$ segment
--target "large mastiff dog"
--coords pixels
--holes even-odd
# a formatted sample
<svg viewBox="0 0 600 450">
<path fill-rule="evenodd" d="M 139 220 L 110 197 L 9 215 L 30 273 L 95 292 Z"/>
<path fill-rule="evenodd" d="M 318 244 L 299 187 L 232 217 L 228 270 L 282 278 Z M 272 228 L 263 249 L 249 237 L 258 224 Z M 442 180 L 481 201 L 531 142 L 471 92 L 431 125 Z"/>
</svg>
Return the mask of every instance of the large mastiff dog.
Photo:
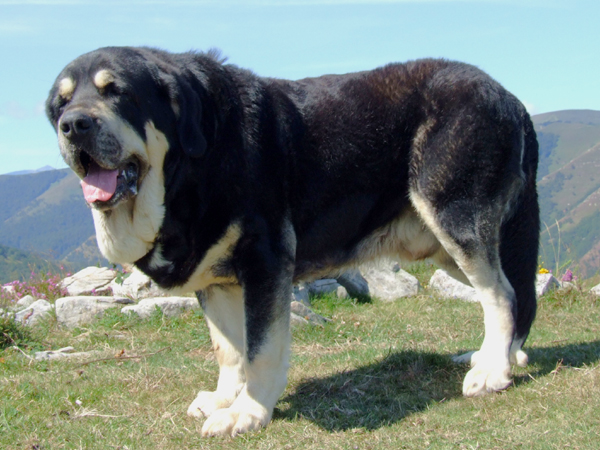
<svg viewBox="0 0 600 450">
<path fill-rule="evenodd" d="M 192 416 L 206 416 L 204 435 L 235 435 L 266 425 L 285 386 L 290 347 L 289 314 L 290 292 L 295 281 L 320 276 L 385 255 L 412 261 L 428 258 L 478 291 L 485 318 L 485 336 L 481 349 L 462 358 L 472 364 L 462 387 L 467 397 L 505 389 L 511 382 L 511 364 L 527 364 L 527 357 L 521 349 L 536 313 L 534 285 L 538 246 L 539 217 L 536 190 L 537 143 L 531 120 L 521 103 L 491 78 L 473 66 L 444 60 L 422 60 L 388 65 L 372 71 L 291 81 L 259 77 L 248 71 L 222 62 L 214 52 L 174 54 L 150 48 L 104 48 L 78 57 L 60 73 L 47 101 L 47 113 L 56 130 L 62 157 L 81 179 L 84 195 L 93 215 L 98 245 L 108 261 L 134 264 L 167 290 L 196 292 L 204 308 L 221 374 L 215 392 L 200 392 L 187 411 Z"/>
</svg>

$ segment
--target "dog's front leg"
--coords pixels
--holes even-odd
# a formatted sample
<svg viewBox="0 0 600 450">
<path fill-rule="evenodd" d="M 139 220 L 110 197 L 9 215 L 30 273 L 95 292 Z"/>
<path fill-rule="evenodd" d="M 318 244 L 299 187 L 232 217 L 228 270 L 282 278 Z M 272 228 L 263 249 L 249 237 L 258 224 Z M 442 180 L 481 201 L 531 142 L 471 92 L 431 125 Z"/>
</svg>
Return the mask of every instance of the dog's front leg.
<svg viewBox="0 0 600 450">
<path fill-rule="evenodd" d="M 266 426 L 270 420 L 276 403 L 286 386 L 291 337 L 289 325 L 294 253 L 294 241 L 289 234 L 283 233 L 277 238 L 263 236 L 241 243 L 234 257 L 239 279 L 243 290 L 244 332 L 244 352 L 242 358 L 243 375 L 245 382 L 236 398 L 228 407 L 214 410 L 205 423 L 202 430 L 203 436 L 233 436 Z M 222 383 L 226 381 L 222 365 L 218 391 Z M 225 392 L 233 393 L 238 389 L 231 385 L 228 390 L 223 386 Z M 240 382 L 240 377 L 233 376 L 233 383 Z"/>
<path fill-rule="evenodd" d="M 244 301 L 242 288 L 237 285 L 211 287 L 205 291 L 196 293 L 201 303 L 209 329 L 214 351 L 220 370 L 216 391 L 201 391 L 189 407 L 187 412 L 190 417 L 208 417 L 216 411 L 231 406 L 245 385 L 244 358 Z"/>
</svg>

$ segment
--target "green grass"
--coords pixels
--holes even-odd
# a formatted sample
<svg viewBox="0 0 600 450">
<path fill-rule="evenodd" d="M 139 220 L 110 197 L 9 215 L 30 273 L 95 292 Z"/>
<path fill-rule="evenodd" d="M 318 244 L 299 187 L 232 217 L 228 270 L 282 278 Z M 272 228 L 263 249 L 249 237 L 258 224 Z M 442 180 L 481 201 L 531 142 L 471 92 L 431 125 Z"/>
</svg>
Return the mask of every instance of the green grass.
<svg viewBox="0 0 600 450">
<path fill-rule="evenodd" d="M 188 418 L 185 411 L 199 389 L 215 389 L 218 370 L 202 315 L 194 312 L 176 319 L 165 319 L 158 314 L 145 322 L 113 312 L 88 329 L 61 330 L 51 321 L 35 335 L 36 342 L 20 347 L 28 355 L 37 347 L 55 349 L 69 345 L 93 353 L 78 361 L 33 362 L 12 346 L 0 353 L 0 448 L 5 449 L 291 449 L 495 449 L 598 448 L 600 436 L 600 305 L 595 298 L 577 291 L 550 295 L 541 300 L 538 317 L 526 346 L 532 364 L 516 371 L 515 385 L 505 392 L 474 400 L 461 397 L 461 384 L 468 367 L 452 364 L 451 355 L 477 348 L 483 336 L 482 314 L 478 305 L 438 298 L 426 289 L 420 296 L 391 303 L 361 303 L 327 297 L 312 299 L 316 311 L 333 319 L 323 328 L 296 328 L 293 332 L 293 354 L 288 386 L 277 406 L 269 428 L 233 439 L 203 439 L 200 435 L 202 421 Z M 425 280 L 432 267 L 425 264 L 414 269 Z"/>
</svg>

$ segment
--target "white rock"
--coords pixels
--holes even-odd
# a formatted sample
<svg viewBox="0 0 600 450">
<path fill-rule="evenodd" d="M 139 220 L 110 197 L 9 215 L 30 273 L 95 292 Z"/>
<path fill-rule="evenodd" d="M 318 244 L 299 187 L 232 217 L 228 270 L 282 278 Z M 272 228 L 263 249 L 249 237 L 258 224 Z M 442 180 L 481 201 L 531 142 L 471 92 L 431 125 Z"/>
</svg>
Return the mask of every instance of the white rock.
<svg viewBox="0 0 600 450">
<path fill-rule="evenodd" d="M 60 325 L 70 328 L 91 323 L 102 316 L 107 309 L 121 307 L 125 304 L 130 304 L 134 302 L 131 299 L 123 297 L 107 297 L 85 296 L 76 296 L 74 297 L 67 297 L 58 299 L 55 304 L 57 320 Z"/>
<path fill-rule="evenodd" d="M 567 292 L 572 291 L 570 290 L 576 289 L 576 285 L 574 283 L 566 281 L 561 281 L 559 282 L 560 286 L 560 291 Z"/>
<path fill-rule="evenodd" d="M 342 299 L 346 299 L 350 298 L 350 296 L 347 290 L 344 286 L 339 286 L 336 291 L 336 294 L 337 298 Z"/>
<path fill-rule="evenodd" d="M 421 287 L 417 279 L 413 276 L 402 270 L 395 264 L 390 264 L 390 262 L 385 261 L 373 266 L 369 267 L 363 270 L 363 274 L 369 285 L 369 289 L 372 296 L 384 301 L 393 301 L 399 298 L 417 295 Z"/>
<path fill-rule="evenodd" d="M 30 295 L 26 295 L 20 299 L 16 302 L 16 309 L 21 309 L 26 308 L 32 305 L 36 300 L 34 297 Z"/>
<path fill-rule="evenodd" d="M 335 293 L 340 285 L 338 284 L 337 280 L 333 279 L 323 279 L 317 280 L 312 282 L 308 284 L 308 288 L 311 295 L 323 295 L 333 293 Z"/>
<path fill-rule="evenodd" d="M 337 282 L 344 287 L 348 295 L 354 298 L 369 297 L 370 295 L 369 284 L 363 276 L 359 270 L 354 269 L 345 272 L 337 278 Z"/>
<path fill-rule="evenodd" d="M 116 276 L 115 271 L 104 267 L 100 267 L 90 266 L 61 281 L 61 287 L 66 289 L 70 296 L 81 296 L 93 294 L 109 294 L 112 292 L 110 288 L 110 283 Z"/>
<path fill-rule="evenodd" d="M 295 313 L 291 313 L 290 319 L 290 323 L 291 327 L 301 326 L 304 325 L 308 325 L 309 321 L 303 317 L 299 316 Z"/>
<path fill-rule="evenodd" d="M 3 290 L 8 293 L 14 293 L 14 286 L 10 285 L 3 285 L 1 286 L 2 290 Z"/>
<path fill-rule="evenodd" d="M 453 278 L 446 272 L 444 270 L 438 269 L 430 279 L 429 286 L 437 291 L 442 296 L 448 298 L 456 298 L 472 302 L 478 302 L 477 292 L 474 288 L 463 283 Z"/>
<path fill-rule="evenodd" d="M 28 308 L 22 310 L 15 314 L 15 321 L 27 326 L 32 326 L 36 324 L 41 320 L 49 316 L 54 308 L 54 306 L 47 301 L 42 299 L 40 299 L 31 304 Z"/>
<path fill-rule="evenodd" d="M 188 310 L 199 309 L 200 305 L 198 301 L 195 297 L 162 297 L 158 298 L 147 298 L 142 300 L 136 305 L 127 306 L 121 309 L 121 313 L 135 313 L 141 318 L 148 318 L 153 314 L 157 307 L 161 310 L 164 315 L 168 317 L 174 317 L 179 315 Z"/>
<path fill-rule="evenodd" d="M 125 296 L 137 299 L 159 297 L 164 295 L 162 290 L 144 273 L 136 269 L 134 269 L 127 277 L 122 280 L 122 284 L 117 282 L 116 277 L 110 284 L 114 296 Z"/>
<path fill-rule="evenodd" d="M 291 304 L 291 313 L 305 319 L 309 323 L 316 325 L 323 325 L 329 320 L 315 313 L 309 308 L 305 305 L 299 302 L 293 301 Z"/>
<path fill-rule="evenodd" d="M 77 358 L 89 356 L 97 353 L 96 351 L 80 352 L 75 352 L 74 347 L 66 347 L 58 350 L 52 351 L 45 351 L 35 352 L 34 356 L 35 360 L 43 361 L 72 358 Z"/>
<path fill-rule="evenodd" d="M 560 288 L 560 282 L 550 273 L 545 274 L 538 274 L 536 281 L 536 294 L 538 298 L 551 291 L 552 290 Z"/>
<path fill-rule="evenodd" d="M 591 288 L 590 292 L 593 294 L 600 296 L 600 284 L 599 284 Z"/>
<path fill-rule="evenodd" d="M 301 302 L 307 306 L 310 306 L 309 291 L 307 287 L 304 283 L 299 283 L 298 285 L 293 285 L 292 300 L 293 301 Z"/>
</svg>

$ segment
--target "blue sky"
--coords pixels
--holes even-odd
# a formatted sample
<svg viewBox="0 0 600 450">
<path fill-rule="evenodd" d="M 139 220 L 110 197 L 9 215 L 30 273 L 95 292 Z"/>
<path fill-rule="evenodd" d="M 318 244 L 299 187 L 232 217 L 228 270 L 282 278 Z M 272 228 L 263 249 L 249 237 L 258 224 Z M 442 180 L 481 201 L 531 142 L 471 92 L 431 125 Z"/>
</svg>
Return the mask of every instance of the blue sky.
<svg viewBox="0 0 600 450">
<path fill-rule="evenodd" d="M 65 167 L 59 156 L 55 135 L 43 113 L 43 104 L 49 88 L 64 65 L 82 53 L 107 45 L 149 45 L 176 52 L 198 49 L 220 48 L 231 63 L 250 69 L 260 75 L 294 79 L 329 73 L 342 73 L 373 68 L 391 62 L 426 57 L 442 57 L 465 61 L 483 68 L 520 98 L 533 114 L 566 109 L 600 109 L 600 3 L 596 0 L 318 0 L 188 0 L 138 1 L 116 0 L 83 1 L 73 0 L 0 0 L 0 174 L 50 165 L 57 168 Z"/>
</svg>

